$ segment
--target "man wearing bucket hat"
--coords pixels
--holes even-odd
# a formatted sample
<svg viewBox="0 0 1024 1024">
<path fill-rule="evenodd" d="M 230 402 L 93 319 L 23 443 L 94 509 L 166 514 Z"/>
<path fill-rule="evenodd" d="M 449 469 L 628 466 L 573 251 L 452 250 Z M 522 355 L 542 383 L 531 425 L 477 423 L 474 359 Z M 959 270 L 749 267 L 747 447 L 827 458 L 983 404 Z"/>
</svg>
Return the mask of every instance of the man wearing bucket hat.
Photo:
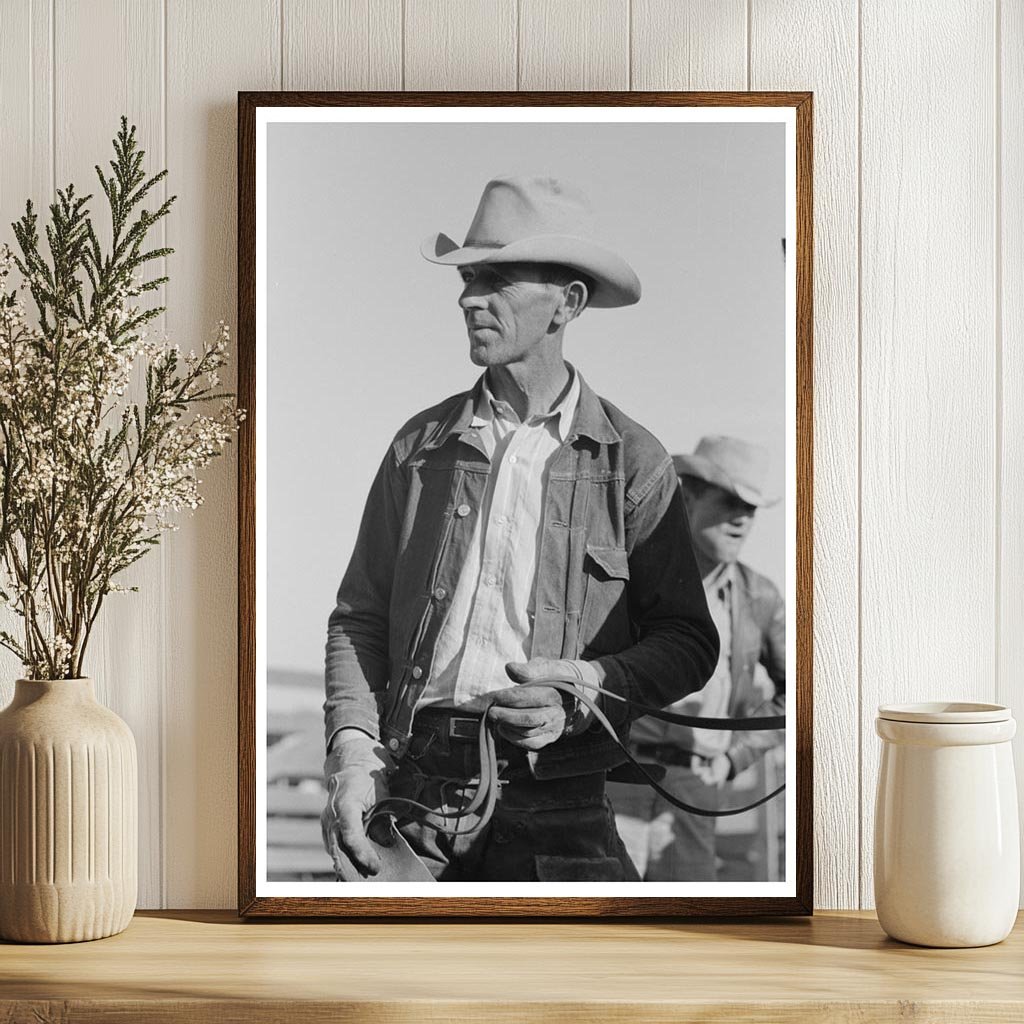
<svg viewBox="0 0 1024 1024">
<path fill-rule="evenodd" d="M 321 821 L 342 879 L 636 881 L 605 793 L 605 773 L 625 757 L 584 703 L 545 681 L 604 687 L 599 705 L 622 740 L 629 736 L 630 706 L 615 695 L 662 707 L 704 686 L 719 654 L 671 458 L 651 434 L 593 391 L 561 352 L 565 327 L 587 307 L 625 307 L 640 300 L 640 283 L 625 259 L 593 240 L 589 204 L 574 185 L 551 177 L 504 177 L 488 182 L 463 245 L 440 233 L 426 240 L 421 251 L 428 261 L 458 269 L 470 360 L 484 371 L 473 387 L 413 416 L 390 444 L 372 485 L 354 550 L 328 621 L 325 703 L 328 803 Z M 478 739 L 497 732 L 497 799 L 484 816 L 472 814 L 474 782 L 487 776 Z M 396 831 L 366 829 L 369 812 L 386 798 L 411 810 L 395 818 Z"/>
<path fill-rule="evenodd" d="M 759 509 L 776 503 L 763 495 L 769 455 L 763 447 L 729 436 L 702 437 L 694 453 L 673 456 L 685 501 L 700 572 L 721 643 L 718 665 L 704 688 L 678 701 L 670 710 L 705 717 L 741 718 L 780 715 L 785 711 L 785 610 L 782 597 L 772 582 L 737 559 Z M 722 785 L 784 740 L 781 732 L 712 731 L 643 718 L 633 724 L 630 749 L 638 759 L 667 766 L 665 786 L 697 806 L 715 808 Z M 649 881 L 712 881 L 716 879 L 714 818 L 688 815 L 645 788 L 619 783 L 610 786 L 610 795 L 617 814 L 618 828 L 640 873 Z M 755 682 L 755 670 L 760 664 L 775 690 L 767 695 Z"/>
</svg>

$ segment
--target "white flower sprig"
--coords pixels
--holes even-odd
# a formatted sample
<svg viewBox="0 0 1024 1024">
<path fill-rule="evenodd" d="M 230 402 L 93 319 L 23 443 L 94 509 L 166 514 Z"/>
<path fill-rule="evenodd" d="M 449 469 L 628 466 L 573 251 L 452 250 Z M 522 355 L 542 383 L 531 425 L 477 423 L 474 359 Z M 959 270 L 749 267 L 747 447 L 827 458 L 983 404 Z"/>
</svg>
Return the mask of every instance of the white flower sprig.
<svg viewBox="0 0 1024 1024">
<path fill-rule="evenodd" d="M 143 556 L 165 531 L 179 528 L 172 515 L 201 505 L 198 472 L 222 452 L 244 417 L 231 392 L 217 392 L 219 373 L 228 359 L 229 330 L 222 321 L 213 341 L 183 357 L 177 345 L 149 338 L 144 326 L 163 310 L 140 308 L 138 297 L 164 283 L 166 277 L 144 282 L 143 263 L 170 254 L 170 249 L 141 250 L 147 230 L 168 211 L 174 197 L 129 223 L 129 213 L 166 171 L 146 180 L 132 129 L 122 117 L 110 179 L 96 168 L 111 208 L 113 239 L 109 253 L 103 253 L 84 204 L 90 197 L 76 198 L 72 187 L 58 194 L 46 232 L 50 259 L 42 257 L 31 202 L 15 228 L 22 256 L 0 245 L 0 599 L 22 618 L 22 637 L 0 630 L 0 643 L 19 656 L 30 678 L 78 678 L 89 637 L 105 595 L 126 590 L 113 577 Z M 137 364 L 145 366 L 146 398 L 142 405 L 124 398 Z M 213 415 L 194 411 L 195 404 L 220 401 Z M 30 321 L 24 291 L 34 298 L 37 316 Z M 15 288 L 11 278 L 16 270 L 24 280 Z"/>
</svg>

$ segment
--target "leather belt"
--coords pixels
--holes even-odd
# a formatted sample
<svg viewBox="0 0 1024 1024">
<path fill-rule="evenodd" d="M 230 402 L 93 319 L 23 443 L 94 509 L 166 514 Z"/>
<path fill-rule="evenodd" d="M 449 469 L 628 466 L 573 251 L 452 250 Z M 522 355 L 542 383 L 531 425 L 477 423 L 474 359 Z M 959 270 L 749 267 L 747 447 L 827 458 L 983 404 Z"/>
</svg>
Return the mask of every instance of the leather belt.
<svg viewBox="0 0 1024 1024">
<path fill-rule="evenodd" d="M 639 756 L 652 758 L 663 764 L 676 766 L 683 765 L 689 766 L 692 756 L 697 756 L 705 760 L 709 760 L 693 751 L 669 744 L 655 744 L 641 743 L 633 745 L 633 751 Z"/>
<path fill-rule="evenodd" d="M 449 740 L 472 742 L 477 740 L 482 713 L 470 714 L 446 707 L 428 706 L 419 710 L 414 720 L 413 728 L 425 726 L 432 730 L 440 729 Z"/>
<path fill-rule="evenodd" d="M 477 738 L 479 726 L 479 719 L 459 716 L 453 716 L 448 723 L 448 735 L 450 739 L 471 741 Z"/>
</svg>

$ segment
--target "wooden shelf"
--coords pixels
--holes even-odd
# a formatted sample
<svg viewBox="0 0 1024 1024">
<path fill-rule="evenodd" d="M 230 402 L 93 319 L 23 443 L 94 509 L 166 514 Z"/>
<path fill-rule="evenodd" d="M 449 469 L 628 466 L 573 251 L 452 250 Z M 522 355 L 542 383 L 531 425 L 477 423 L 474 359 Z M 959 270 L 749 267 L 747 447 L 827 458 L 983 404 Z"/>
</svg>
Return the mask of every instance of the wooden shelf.
<svg viewBox="0 0 1024 1024">
<path fill-rule="evenodd" d="M 977 950 L 928 950 L 887 940 L 870 912 L 821 912 L 816 917 L 751 921 L 536 922 L 355 922 L 239 921 L 233 912 L 140 912 L 125 933 L 106 940 L 65 946 L 0 945 L 0 1022 L 60 1021 L 65 1024 L 111 1020 L 232 1024 L 245 1021 L 419 1022 L 587 1022 L 792 1021 L 869 1024 L 885 1021 L 1016 1022 L 1024 1019 L 1024 918 L 1007 942 Z"/>
</svg>

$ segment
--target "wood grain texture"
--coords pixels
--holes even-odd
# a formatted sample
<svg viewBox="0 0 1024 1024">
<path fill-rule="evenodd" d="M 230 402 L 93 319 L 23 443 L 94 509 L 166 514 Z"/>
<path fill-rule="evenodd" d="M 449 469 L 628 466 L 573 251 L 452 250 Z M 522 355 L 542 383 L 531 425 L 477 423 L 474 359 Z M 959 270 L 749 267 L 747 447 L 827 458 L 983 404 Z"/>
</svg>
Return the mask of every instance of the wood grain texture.
<svg viewBox="0 0 1024 1024">
<path fill-rule="evenodd" d="M 1018 969 L 1024 946 L 1020 925 L 1006 942 L 982 949 L 927 950 L 891 942 L 870 915 L 828 913 L 805 920 L 666 923 L 403 923 L 322 924 L 294 922 L 265 926 L 236 922 L 229 913 L 168 912 L 137 917 L 125 933 L 105 941 L 55 948 L 3 947 L 4 971 L 0 980 L 0 1020 L 187 1020 L 191 1022 L 296 1019 L 298 999 L 303 1020 L 324 1021 L 646 1021 L 866 1022 L 908 1020 L 990 1022 L 1019 1020 L 1024 1008 L 1024 982 Z M 32 1009 L 59 1008 L 56 1016 L 32 1018 Z"/>
<path fill-rule="evenodd" d="M 236 444 L 229 444 L 225 453 L 202 473 L 204 503 L 167 542 L 167 620 L 164 631 L 168 685 L 166 724 L 166 825 L 172 840 L 166 862 L 168 902 L 217 907 L 233 902 L 235 885 L 236 741 Z M 178 252 L 170 261 L 168 330 L 185 350 L 213 337 L 219 319 L 232 320 L 236 296 L 236 90 L 279 88 L 281 76 L 280 14 L 276 0 L 205 3 L 200 0 L 167 0 L 167 110 L 169 151 L 174 154 L 170 188 L 181 196 L 168 222 L 168 241 Z M 229 390 L 234 387 L 234 360 L 220 374 Z"/>
<path fill-rule="evenodd" d="M 1002 131 L 996 181 L 999 192 L 999 230 L 996 253 L 999 285 L 997 315 L 1001 334 L 1001 449 L 1000 496 L 1001 536 L 1000 540 L 999 651 L 995 700 L 1013 707 L 1019 726 L 1024 715 L 1024 530 L 1020 527 L 1024 520 L 1024 134 L 1020 131 L 1024 121 L 1024 6 L 1020 3 L 1001 3 L 999 121 Z M 1021 816 L 1024 822 L 1024 742 L 1019 733 L 1014 748 Z"/>
<path fill-rule="evenodd" d="M 107 173 L 122 113 L 138 128 L 139 147 L 146 151 L 146 172 L 151 175 L 165 167 L 163 104 L 163 14 L 161 0 L 63 0 L 55 5 L 55 169 L 58 188 L 73 182 L 80 194 L 93 193 L 90 208 L 102 243 L 110 244 L 110 212 L 93 168 L 98 163 Z M 122 587 L 138 586 L 138 593 L 107 595 L 91 636 L 83 672 L 95 679 L 97 699 L 120 715 L 134 732 L 139 753 L 139 906 L 162 907 L 164 853 L 162 812 L 164 665 L 162 645 L 152 639 L 162 636 L 166 598 L 160 551 L 151 552 L 116 579 Z M 145 404 L 145 374 L 140 363 L 124 399 Z M 150 279 L 164 275 L 166 260 L 158 260 L 146 270 Z M 164 244 L 165 224 L 153 231 L 151 248 Z M 163 289 L 145 297 L 147 305 L 163 304 Z M 153 195 L 159 203 L 167 196 L 163 182 Z M 154 334 L 166 329 L 161 318 L 149 327 Z M 104 52 L 104 60 L 96 62 L 95 53 Z"/>
<path fill-rule="evenodd" d="M 630 88 L 629 6 L 627 0 L 519 0 L 519 88 L 525 90 L 609 90 Z"/>
<path fill-rule="evenodd" d="M 741 89 L 747 87 L 747 0 L 632 0 L 630 9 L 631 27 L 631 88 L 638 90 L 663 89 L 698 90 Z"/>
<path fill-rule="evenodd" d="M 427 106 L 445 103 L 454 107 L 495 106 L 576 106 L 596 103 L 599 98 L 602 105 L 654 106 L 676 105 L 693 106 L 794 106 L 794 92 L 781 90 L 697 92 L 619 91 L 596 93 L 592 90 L 532 91 L 519 93 L 512 91 L 456 91 L 439 98 L 434 91 L 410 90 L 395 92 L 358 91 L 354 92 L 283 92 L 276 91 L 248 91 L 245 98 L 258 105 L 333 106 Z"/>
<path fill-rule="evenodd" d="M 743 1003 L 725 999 L 712 1003 L 693 1001 L 652 1003 L 642 1000 L 601 1003 L 582 998 L 571 1000 L 519 1002 L 506 1005 L 453 998 L 436 1001 L 359 1003 L 305 999 L 301 1004 L 302 1020 L 319 1024 L 450 1024 L 455 1020 L 469 1024 L 591 1024 L 597 1011 L 601 1021 L 611 1024 L 699 1024 L 726 1022 L 730 1024 L 777 1024 L 781 1021 L 811 1024 L 893 1024 L 915 1018 L 934 1024 L 1018 1024 L 1021 1004 L 1014 1002 L 965 999 L 941 1002 L 930 1000 L 861 1000 L 845 1002 L 830 999 L 799 1001 L 765 999 Z M 32 1000 L 14 1005 L 4 1024 L 39 1024 L 40 1020 L 66 1021 L 70 1024 L 133 1024 L 144 1017 L 148 1024 L 249 1024 L 256 1021 L 283 1024 L 295 1020 L 296 1002 L 264 999 L 240 1000 L 196 1000 L 184 998 L 140 1001 Z"/>
<path fill-rule="evenodd" d="M 283 58 L 282 80 L 284 89 L 400 89 L 402 80 L 402 0 L 282 0 Z"/>
<path fill-rule="evenodd" d="M 873 906 L 871 857 L 879 743 L 873 725 L 878 704 L 922 700 L 990 700 L 994 697 L 996 588 L 994 246 L 994 24 L 992 3 L 935 2 L 926 8 L 888 0 L 864 5 L 862 13 L 862 322 L 861 547 L 862 671 L 861 708 L 862 906 Z"/>
<path fill-rule="evenodd" d="M 859 663 L 857 589 L 849 584 L 858 572 L 857 523 L 857 423 L 858 419 L 857 228 L 857 25 L 855 8 L 822 0 L 797 6 L 778 0 L 757 0 L 751 9 L 751 81 L 764 88 L 811 88 L 815 97 L 815 284 L 814 289 L 816 412 L 815 419 L 815 549 L 817 553 L 814 602 L 815 754 L 815 900 L 818 907 L 852 907 L 859 903 L 859 809 L 854 799 L 859 780 L 859 752 L 857 739 Z"/>
<path fill-rule="evenodd" d="M 255 567 L 256 435 L 256 217 L 255 203 L 245 203 L 240 197 L 255 194 L 256 182 L 255 150 L 255 107 L 244 94 L 237 101 L 237 123 L 238 207 L 237 211 L 238 299 L 237 401 L 241 407 L 251 411 L 240 425 L 239 436 L 236 521 L 238 534 L 237 651 L 238 680 L 237 731 L 237 838 L 236 907 L 245 907 L 255 892 L 255 842 L 256 788 L 252 776 L 256 754 L 255 744 L 256 726 L 255 699 L 256 673 L 256 572 L 245 570 L 247 566 Z"/>
<path fill-rule="evenodd" d="M 796 550 L 795 554 L 796 626 L 796 685 L 787 688 L 796 698 L 796 848 L 799 855 L 796 867 L 797 893 L 813 908 L 814 841 L 813 704 L 813 545 L 814 541 L 813 384 L 814 375 L 813 356 L 813 98 L 806 92 L 796 107 L 795 145 L 796 239 L 791 258 L 795 260 L 795 366 Z"/>
<path fill-rule="evenodd" d="M 0 244 L 5 243 L 16 249 L 15 237 L 10 225 L 24 213 L 26 200 L 31 198 L 37 210 L 44 212 L 53 197 L 52 133 L 53 129 L 53 49 L 52 10 L 50 0 L 11 0 L 3 5 L 0 38 L 0 150 L 4 155 L 0 162 Z M 0 706 L 6 706 L 13 696 L 15 680 L 24 674 L 18 656 L 0 646 Z M 21 632 L 21 619 L 3 605 L 0 609 L 0 627 L 17 637 Z"/>
<path fill-rule="evenodd" d="M 461 0 L 457 4 L 446 0 L 405 0 L 403 35 L 404 57 L 404 77 L 402 88 L 412 90 L 511 90 L 517 88 L 516 54 L 517 43 L 516 0 Z"/>
</svg>

